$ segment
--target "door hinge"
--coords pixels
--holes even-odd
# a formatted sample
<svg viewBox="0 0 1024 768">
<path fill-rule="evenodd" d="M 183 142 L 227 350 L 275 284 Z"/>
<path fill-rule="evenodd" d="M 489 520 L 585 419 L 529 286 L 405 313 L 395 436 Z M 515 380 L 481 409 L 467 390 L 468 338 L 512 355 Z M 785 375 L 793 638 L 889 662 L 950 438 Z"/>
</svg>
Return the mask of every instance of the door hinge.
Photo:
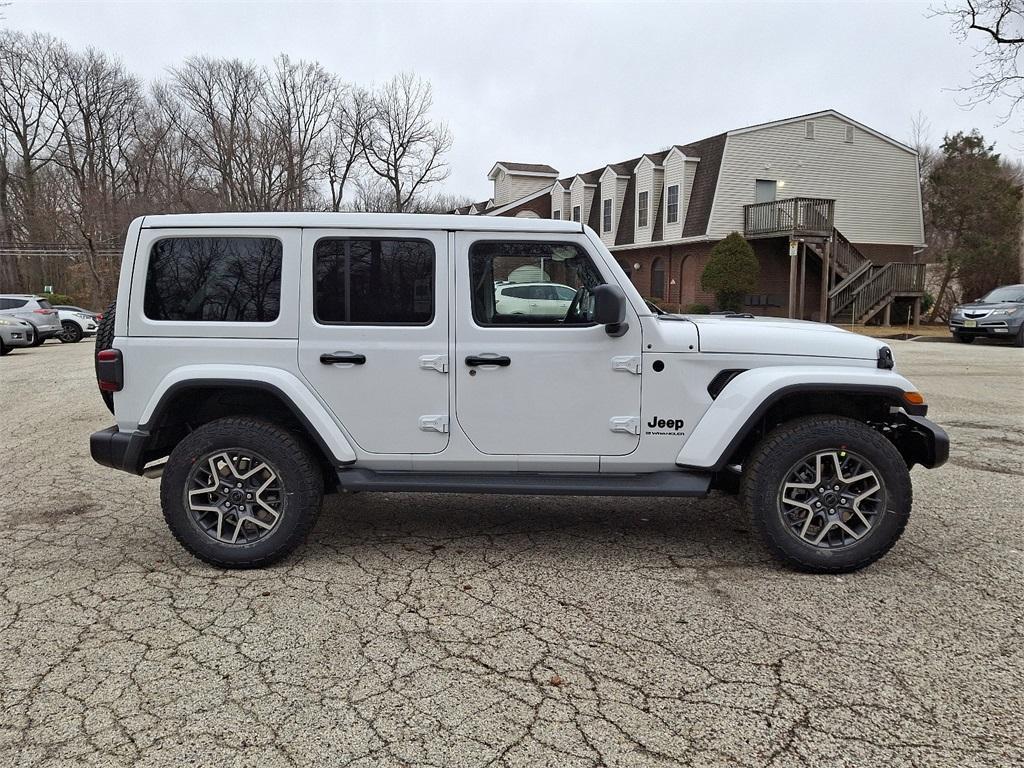
<svg viewBox="0 0 1024 768">
<path fill-rule="evenodd" d="M 442 373 L 447 373 L 449 368 L 448 355 L 435 354 L 433 355 L 424 355 L 419 357 L 419 367 L 423 369 L 433 369 Z"/>
<path fill-rule="evenodd" d="M 433 431 L 441 433 L 449 433 L 449 420 L 447 415 L 427 415 L 419 417 L 419 429 L 423 431 Z"/>
<path fill-rule="evenodd" d="M 624 371 L 635 374 L 641 374 L 641 358 L 638 356 L 616 356 L 611 359 L 613 370 Z"/>
<path fill-rule="evenodd" d="M 640 426 L 639 417 L 614 417 L 610 419 L 609 426 L 610 430 L 614 432 L 619 432 L 636 435 L 640 435 Z"/>
</svg>

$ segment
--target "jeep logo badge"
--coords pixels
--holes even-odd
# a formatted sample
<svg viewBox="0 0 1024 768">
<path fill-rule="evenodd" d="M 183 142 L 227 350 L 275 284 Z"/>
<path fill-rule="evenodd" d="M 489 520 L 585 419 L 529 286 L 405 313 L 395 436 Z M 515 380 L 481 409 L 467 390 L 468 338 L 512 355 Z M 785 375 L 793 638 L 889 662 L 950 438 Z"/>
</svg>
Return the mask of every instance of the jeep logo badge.
<svg viewBox="0 0 1024 768">
<path fill-rule="evenodd" d="M 684 424 L 684 419 L 660 418 L 656 416 L 652 416 L 650 420 L 646 425 L 648 434 L 658 435 L 659 434 L 680 434 Z"/>
</svg>

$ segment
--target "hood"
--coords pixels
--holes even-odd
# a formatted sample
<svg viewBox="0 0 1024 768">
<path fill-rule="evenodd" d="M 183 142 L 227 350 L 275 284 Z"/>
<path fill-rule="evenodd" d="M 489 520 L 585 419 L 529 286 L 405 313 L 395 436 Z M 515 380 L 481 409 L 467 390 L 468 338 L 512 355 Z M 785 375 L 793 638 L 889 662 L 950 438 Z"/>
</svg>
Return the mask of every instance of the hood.
<svg viewBox="0 0 1024 768">
<path fill-rule="evenodd" d="M 733 316 L 686 316 L 697 326 L 700 352 L 773 355 L 804 356 L 877 360 L 880 348 L 889 346 L 882 341 L 852 333 L 831 325 L 814 322 L 772 318 Z"/>
<path fill-rule="evenodd" d="M 977 301 L 958 305 L 954 307 L 954 311 L 986 311 L 984 312 L 1000 309 L 1011 309 L 1024 310 L 1024 303 L 1007 301 L 1001 302 L 992 302 Z"/>
</svg>

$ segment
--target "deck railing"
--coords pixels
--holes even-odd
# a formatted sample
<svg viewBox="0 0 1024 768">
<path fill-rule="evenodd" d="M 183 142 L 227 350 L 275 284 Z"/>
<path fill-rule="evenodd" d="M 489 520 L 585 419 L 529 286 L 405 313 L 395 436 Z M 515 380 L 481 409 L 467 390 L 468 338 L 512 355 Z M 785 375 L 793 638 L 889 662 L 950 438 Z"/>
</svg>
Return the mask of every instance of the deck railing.
<svg viewBox="0 0 1024 768">
<path fill-rule="evenodd" d="M 744 233 L 746 237 L 788 236 L 825 237 L 831 235 L 834 225 L 834 199 L 797 197 L 748 205 L 744 205 Z"/>
<path fill-rule="evenodd" d="M 920 293 L 924 291 L 925 277 L 925 265 L 914 263 L 894 263 L 886 264 L 873 271 L 869 278 L 862 283 L 853 298 L 852 321 L 856 323 L 871 319 L 865 316 L 885 299 L 896 295 Z"/>
</svg>

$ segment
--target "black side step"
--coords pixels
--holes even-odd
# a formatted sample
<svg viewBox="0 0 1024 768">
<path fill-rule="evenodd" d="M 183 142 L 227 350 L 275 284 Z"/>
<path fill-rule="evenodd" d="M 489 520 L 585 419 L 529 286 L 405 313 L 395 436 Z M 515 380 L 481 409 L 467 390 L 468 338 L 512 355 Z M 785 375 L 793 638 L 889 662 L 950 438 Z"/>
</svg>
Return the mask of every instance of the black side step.
<svg viewBox="0 0 1024 768">
<path fill-rule="evenodd" d="M 391 471 L 376 471 L 360 468 L 338 470 L 338 484 L 343 490 L 356 491 L 554 495 L 635 496 L 704 496 L 709 492 L 711 473 L 692 471 L 665 471 L 637 474 L 607 474 L 525 473 L 521 472 L 489 473 Z"/>
</svg>

